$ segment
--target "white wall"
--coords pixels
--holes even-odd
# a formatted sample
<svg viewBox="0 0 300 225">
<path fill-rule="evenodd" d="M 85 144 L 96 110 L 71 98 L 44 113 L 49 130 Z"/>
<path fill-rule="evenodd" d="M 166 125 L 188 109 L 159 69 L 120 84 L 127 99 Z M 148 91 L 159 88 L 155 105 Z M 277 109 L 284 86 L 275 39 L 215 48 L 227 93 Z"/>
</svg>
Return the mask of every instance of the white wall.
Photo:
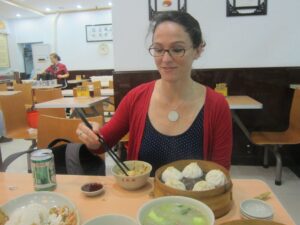
<svg viewBox="0 0 300 225">
<path fill-rule="evenodd" d="M 111 10 L 105 10 L 101 11 L 83 12 L 62 14 L 57 17 L 57 15 L 52 15 L 31 19 L 19 19 L 7 21 L 9 29 L 9 47 L 11 66 L 10 70 L 16 70 L 24 73 L 24 66 L 21 48 L 21 43 L 33 43 L 40 42 L 50 44 L 51 48 L 51 51 L 55 51 L 61 56 L 62 60 L 69 70 L 82 70 L 105 69 L 113 69 L 114 62 L 113 57 L 113 46 L 112 42 L 106 42 L 109 46 L 110 50 L 109 54 L 104 56 L 100 54 L 98 49 L 100 42 L 90 43 L 86 42 L 85 29 L 85 25 L 107 23 L 112 23 L 112 15 Z M 57 35 L 55 35 L 55 30 L 57 30 Z M 57 27 L 55 24 L 57 18 Z"/>
<path fill-rule="evenodd" d="M 300 6 L 300 0 L 287 0 L 283 2 L 282 0 L 268 0 L 268 16 L 226 17 L 226 1 L 222 0 L 187 0 L 188 4 L 188 12 L 194 16 L 200 23 L 207 45 L 201 58 L 194 63 L 194 68 L 228 68 L 251 67 L 265 67 L 300 66 L 300 31 L 299 26 L 300 16 L 299 12 Z M 129 1 L 119 0 L 115 0 L 113 9 L 114 41 L 114 62 L 116 71 L 143 70 L 147 70 L 156 69 L 153 60 L 149 55 L 147 49 L 150 43 L 145 44 L 145 38 L 149 24 L 148 15 L 148 1 L 133 0 Z"/>
</svg>

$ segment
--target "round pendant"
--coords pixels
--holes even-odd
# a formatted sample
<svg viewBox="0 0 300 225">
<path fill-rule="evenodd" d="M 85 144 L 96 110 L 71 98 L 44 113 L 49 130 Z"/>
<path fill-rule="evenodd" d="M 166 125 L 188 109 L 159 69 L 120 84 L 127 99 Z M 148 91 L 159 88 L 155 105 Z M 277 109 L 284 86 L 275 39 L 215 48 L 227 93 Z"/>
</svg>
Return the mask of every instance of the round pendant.
<svg viewBox="0 0 300 225">
<path fill-rule="evenodd" d="M 179 116 L 178 112 L 174 111 L 170 111 L 168 114 L 168 120 L 172 122 L 176 122 L 179 118 Z"/>
</svg>

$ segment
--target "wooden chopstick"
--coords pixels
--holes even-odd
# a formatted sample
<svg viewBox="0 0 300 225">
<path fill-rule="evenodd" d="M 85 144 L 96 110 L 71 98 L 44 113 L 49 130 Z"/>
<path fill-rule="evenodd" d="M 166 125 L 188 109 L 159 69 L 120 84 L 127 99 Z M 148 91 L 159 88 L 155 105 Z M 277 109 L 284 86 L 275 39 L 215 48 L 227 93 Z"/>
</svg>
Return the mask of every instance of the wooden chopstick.
<svg viewBox="0 0 300 225">
<path fill-rule="evenodd" d="M 126 176 L 128 176 L 128 172 L 127 174 L 126 170 L 128 171 L 130 170 L 126 164 L 122 162 L 118 156 L 115 153 L 107 144 L 104 140 L 100 135 L 96 134 L 98 138 L 98 141 L 103 145 L 104 149 L 111 157 L 122 171 Z M 92 125 L 89 122 L 86 118 L 82 111 L 80 109 L 76 108 L 75 109 L 76 112 L 83 122 L 89 129 L 93 131 Z"/>
</svg>

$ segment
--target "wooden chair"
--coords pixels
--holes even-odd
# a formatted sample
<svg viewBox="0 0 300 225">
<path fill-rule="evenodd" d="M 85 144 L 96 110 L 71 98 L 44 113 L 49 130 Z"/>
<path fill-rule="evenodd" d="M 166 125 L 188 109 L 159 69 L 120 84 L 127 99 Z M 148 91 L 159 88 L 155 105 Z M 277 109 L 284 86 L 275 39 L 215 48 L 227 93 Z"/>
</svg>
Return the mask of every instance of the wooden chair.
<svg viewBox="0 0 300 225">
<path fill-rule="evenodd" d="M 18 139 L 35 139 L 37 135 L 31 134 L 29 134 L 28 131 L 29 127 L 27 123 L 25 104 L 25 100 L 24 96 L 20 93 L 8 96 L 0 96 L 0 102 L 2 111 L 4 116 L 4 120 L 6 129 L 6 136 L 11 138 Z"/>
<path fill-rule="evenodd" d="M 6 83 L 2 83 L 1 85 L 0 83 L 0 91 L 7 91 L 7 84 Z"/>
<path fill-rule="evenodd" d="M 107 112 L 109 117 L 115 112 L 114 99 L 114 98 L 115 97 L 111 96 L 109 98 L 109 103 L 107 102 L 105 102 L 103 109 L 103 110 L 106 114 Z M 113 83 L 113 81 L 111 80 L 109 80 L 109 88 L 112 89 L 114 88 Z"/>
<path fill-rule="evenodd" d="M 81 143 L 76 133 L 77 126 L 82 122 L 80 119 L 71 119 L 49 116 L 45 115 L 41 115 L 39 116 L 37 144 L 38 148 L 47 148 L 48 144 L 52 141 L 56 139 L 61 138 L 66 139 L 74 143 Z M 96 116 L 98 117 L 94 117 L 88 118 L 89 121 L 98 122 L 102 127 L 104 123 L 102 116 Z M 100 156 L 104 161 L 105 157 L 104 154 L 100 155 Z"/>
<path fill-rule="evenodd" d="M 48 101 L 60 98 L 63 98 L 62 94 L 61 89 L 54 88 L 52 89 L 37 89 L 35 90 L 35 94 L 36 102 L 39 103 Z M 38 109 L 39 113 L 42 114 L 52 116 L 60 117 L 65 118 L 66 116 L 65 109 L 59 108 L 58 109 L 54 108 L 52 109 Z"/>
<path fill-rule="evenodd" d="M 18 83 L 14 84 L 14 86 L 13 86 L 15 91 L 21 91 L 22 94 L 25 100 L 25 108 L 28 109 L 32 108 L 33 102 L 33 95 L 32 84 L 28 83 L 22 84 L 16 84 Z"/>
<path fill-rule="evenodd" d="M 30 128 L 27 123 L 25 104 L 25 100 L 23 95 L 20 93 L 17 94 L 8 96 L 0 96 L 0 107 L 3 113 L 5 126 L 6 128 L 6 136 L 10 138 L 16 139 L 20 139 L 31 140 L 32 143 L 29 149 L 34 149 L 36 146 L 36 133 L 29 133 L 28 131 Z M 28 171 L 30 171 L 30 156 L 29 154 L 27 155 Z"/>
<path fill-rule="evenodd" d="M 275 185 L 281 185 L 282 167 L 282 162 L 281 155 L 279 151 L 279 147 L 283 145 L 289 145 L 300 144 L 300 90 L 296 88 L 294 94 L 290 111 L 289 124 L 288 129 L 282 132 L 253 132 L 251 135 L 251 141 L 257 145 L 264 146 L 264 167 L 268 167 L 268 151 L 272 151 L 275 156 L 276 160 L 276 168 Z"/>
</svg>

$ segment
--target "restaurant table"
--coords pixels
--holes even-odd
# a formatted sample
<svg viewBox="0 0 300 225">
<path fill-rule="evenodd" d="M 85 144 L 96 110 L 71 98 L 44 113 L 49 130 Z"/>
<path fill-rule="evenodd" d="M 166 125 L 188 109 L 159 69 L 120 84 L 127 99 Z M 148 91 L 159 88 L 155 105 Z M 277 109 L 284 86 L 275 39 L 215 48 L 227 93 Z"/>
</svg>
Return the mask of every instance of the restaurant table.
<svg viewBox="0 0 300 225">
<path fill-rule="evenodd" d="M 114 96 L 114 89 L 101 89 L 101 96 Z M 71 89 L 64 89 L 66 90 L 62 90 L 62 95 L 65 97 L 73 97 L 73 90 Z"/>
<path fill-rule="evenodd" d="M 242 131 L 249 141 L 251 142 L 250 134 L 248 130 L 243 123 L 239 117 L 236 112 L 236 110 L 246 110 L 261 109 L 263 108 L 263 104 L 248 96 L 227 96 L 226 99 L 230 107 L 233 120 L 238 126 Z"/>
<path fill-rule="evenodd" d="M 45 85 L 47 86 L 40 85 L 36 86 L 32 86 L 32 89 L 46 89 L 59 88 L 63 86 L 61 84 L 57 84 L 55 85 Z"/>
<path fill-rule="evenodd" d="M 84 81 L 88 81 L 88 79 L 84 79 L 78 80 L 75 79 L 71 80 L 67 80 L 67 83 L 70 84 L 80 84 Z"/>
<path fill-rule="evenodd" d="M 22 91 L 0 91 L 0 96 L 9 96 L 17 94 L 21 92 Z"/>
<path fill-rule="evenodd" d="M 293 89 L 300 89 L 300 84 L 290 84 L 290 88 Z"/>
<path fill-rule="evenodd" d="M 35 108 L 37 109 L 46 108 L 79 108 L 77 109 L 91 108 L 93 111 L 95 116 L 99 114 L 95 106 L 99 103 L 108 99 L 108 97 L 64 97 L 66 98 L 61 98 L 52 100 L 45 102 L 35 104 Z M 70 116 L 73 117 L 74 115 Z"/>
<path fill-rule="evenodd" d="M 81 219 L 81 224 L 94 217 L 109 214 L 119 214 L 126 215 L 135 219 L 137 218 L 138 209 L 145 203 L 153 198 L 151 194 L 153 190 L 153 179 L 149 179 L 148 183 L 141 189 L 134 191 L 127 191 L 118 186 L 112 176 L 86 176 L 64 175 L 57 175 L 57 189 L 54 191 L 67 197 L 77 206 Z M 279 201 L 268 185 L 262 181 L 250 179 L 233 179 L 233 206 L 230 212 L 224 216 L 216 220 L 216 225 L 229 221 L 241 218 L 239 208 L 241 201 L 252 198 L 264 192 L 271 191 L 271 198 L 267 202 L 273 207 L 274 213 L 274 221 L 289 225 L 295 225 L 295 223 Z M 33 180 L 31 174 L 0 173 L 0 205 L 18 196 L 33 192 Z M 79 187 L 88 182 L 99 182 L 104 185 L 105 191 L 103 194 L 96 197 L 87 197 L 82 194 Z"/>
</svg>

